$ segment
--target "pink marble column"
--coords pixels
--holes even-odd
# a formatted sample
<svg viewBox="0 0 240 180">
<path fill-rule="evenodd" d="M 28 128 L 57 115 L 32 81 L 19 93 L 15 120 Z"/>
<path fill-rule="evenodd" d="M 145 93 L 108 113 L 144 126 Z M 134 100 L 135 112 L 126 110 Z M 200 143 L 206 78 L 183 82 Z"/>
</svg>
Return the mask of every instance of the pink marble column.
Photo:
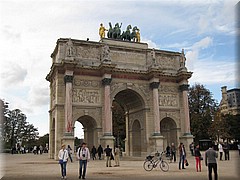
<svg viewBox="0 0 240 180">
<path fill-rule="evenodd" d="M 110 91 L 110 84 L 112 79 L 110 78 L 104 78 L 103 80 L 102 78 L 102 83 L 104 86 L 104 105 L 103 122 L 104 120 L 103 126 L 103 130 L 104 136 L 112 136 L 112 117 L 111 108 Z"/>
<path fill-rule="evenodd" d="M 189 110 L 188 97 L 187 92 L 188 94 L 188 89 L 189 85 L 187 84 L 182 84 L 184 85 L 180 85 L 180 90 L 182 91 L 183 103 L 184 119 L 185 127 L 184 125 L 185 129 L 184 128 L 185 133 L 183 134 L 187 135 L 190 135 L 191 134 L 190 129 L 190 123 Z"/>
<path fill-rule="evenodd" d="M 159 107 L 159 97 L 158 88 L 160 83 L 158 82 L 152 82 L 150 85 L 151 89 L 152 87 L 153 93 L 153 111 L 154 127 L 154 134 L 155 136 L 160 135 L 160 122 Z"/>
<path fill-rule="evenodd" d="M 65 101 L 65 132 L 72 133 L 73 131 L 72 113 L 72 87 L 73 75 L 66 75 L 64 76 L 65 86 L 65 94 L 66 92 Z"/>
</svg>

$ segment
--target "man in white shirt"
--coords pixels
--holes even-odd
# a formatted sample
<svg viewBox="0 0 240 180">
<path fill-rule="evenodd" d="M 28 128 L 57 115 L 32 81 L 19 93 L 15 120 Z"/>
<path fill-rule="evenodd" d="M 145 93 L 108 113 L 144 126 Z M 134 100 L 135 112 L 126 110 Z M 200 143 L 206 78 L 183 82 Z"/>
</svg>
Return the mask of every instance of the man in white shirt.
<svg viewBox="0 0 240 180">
<path fill-rule="evenodd" d="M 83 146 L 78 148 L 77 157 L 79 160 L 80 169 L 79 170 L 79 179 L 85 179 L 87 164 L 87 163 L 90 159 L 90 152 L 88 148 L 86 147 L 86 143 L 83 142 L 82 145 Z M 82 169 L 83 167 L 83 171 Z"/>
<path fill-rule="evenodd" d="M 223 149 L 223 148 L 221 143 L 218 144 L 218 148 L 220 155 L 220 159 L 222 162 Z"/>
</svg>

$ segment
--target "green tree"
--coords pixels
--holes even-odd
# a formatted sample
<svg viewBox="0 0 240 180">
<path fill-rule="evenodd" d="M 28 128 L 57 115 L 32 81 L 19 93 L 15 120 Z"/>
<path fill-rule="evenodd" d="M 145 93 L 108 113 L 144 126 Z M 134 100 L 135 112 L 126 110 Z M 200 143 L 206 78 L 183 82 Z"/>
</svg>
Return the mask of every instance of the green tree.
<svg viewBox="0 0 240 180">
<path fill-rule="evenodd" d="M 226 131 L 227 131 L 229 135 L 226 139 L 238 141 L 239 143 L 240 139 L 240 114 L 236 115 L 228 114 L 224 115 L 222 115 L 222 119 L 224 120 L 225 124 L 225 128 L 227 127 Z"/>
<path fill-rule="evenodd" d="M 212 96 L 211 92 L 202 85 L 200 84 L 196 84 L 189 88 L 189 103 L 190 123 L 191 131 L 192 133 L 195 137 L 195 141 L 198 142 L 198 140 L 202 139 L 206 139 L 210 138 L 209 131 L 208 129 L 210 128 L 212 121 L 214 115 L 218 108 L 217 102 L 212 97 Z"/>
<path fill-rule="evenodd" d="M 6 119 L 4 123 L 4 127 L 2 137 L 3 135 L 3 140 L 4 142 L 8 147 L 9 148 L 13 146 L 17 143 L 23 143 L 27 142 L 31 140 L 35 140 L 38 136 L 38 130 L 33 125 L 28 123 L 26 120 L 27 119 L 26 115 L 22 113 L 20 109 L 13 109 L 15 110 L 10 110 L 5 114 Z"/>
<path fill-rule="evenodd" d="M 226 140 L 227 139 L 231 139 L 230 128 L 229 124 L 226 118 L 223 114 L 222 115 L 219 109 L 218 112 L 215 113 L 214 118 L 211 124 L 210 128 L 208 128 L 208 131 L 210 138 L 216 141 L 217 139 L 218 143 L 220 139 Z"/>
<path fill-rule="evenodd" d="M 49 134 L 48 133 L 40 137 L 39 138 L 37 141 L 37 145 L 39 145 L 46 146 L 44 145 L 49 144 Z"/>
</svg>

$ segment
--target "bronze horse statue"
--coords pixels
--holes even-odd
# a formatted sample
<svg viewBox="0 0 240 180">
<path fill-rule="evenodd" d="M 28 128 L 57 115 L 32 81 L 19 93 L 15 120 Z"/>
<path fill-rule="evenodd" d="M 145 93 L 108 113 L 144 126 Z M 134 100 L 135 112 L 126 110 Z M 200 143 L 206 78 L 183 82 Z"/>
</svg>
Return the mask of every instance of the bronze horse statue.
<svg viewBox="0 0 240 180">
<path fill-rule="evenodd" d="M 123 32 L 121 36 L 122 38 L 122 40 L 126 41 L 124 40 L 131 41 L 131 34 L 130 29 L 132 29 L 131 25 L 128 25 L 125 32 Z"/>
<path fill-rule="evenodd" d="M 111 22 L 109 22 L 109 29 L 107 35 L 108 38 L 112 38 L 113 30 Z"/>
<path fill-rule="evenodd" d="M 120 26 L 119 27 L 119 23 L 116 23 L 114 28 L 112 28 L 112 25 L 110 21 L 109 23 L 109 29 L 107 35 L 108 38 L 124 40 L 125 41 L 129 41 L 134 40 L 132 41 L 137 42 L 136 31 L 138 30 L 137 26 L 132 27 L 131 25 L 128 25 L 125 32 L 123 31 L 121 35 L 121 30 L 122 22 Z"/>
<path fill-rule="evenodd" d="M 134 26 L 132 30 L 131 36 L 130 36 L 133 41 L 136 42 L 137 42 L 136 34 L 136 30 L 138 30 L 137 26 Z"/>
</svg>

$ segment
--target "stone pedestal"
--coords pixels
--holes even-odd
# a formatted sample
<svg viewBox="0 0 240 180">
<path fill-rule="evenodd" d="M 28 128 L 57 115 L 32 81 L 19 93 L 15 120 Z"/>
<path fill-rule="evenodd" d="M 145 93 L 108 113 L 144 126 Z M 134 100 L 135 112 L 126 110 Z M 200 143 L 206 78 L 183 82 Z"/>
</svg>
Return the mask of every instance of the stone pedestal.
<svg viewBox="0 0 240 180">
<path fill-rule="evenodd" d="M 112 136 L 104 136 L 100 138 L 100 144 L 102 145 L 103 149 L 107 147 L 108 144 L 109 146 L 109 147 L 113 149 L 114 147 L 114 142 L 115 138 Z"/>
<path fill-rule="evenodd" d="M 69 144 L 71 148 L 74 149 L 74 141 L 75 137 L 74 139 L 74 133 L 70 133 L 66 132 L 65 134 L 64 132 L 64 135 L 62 139 L 62 144 L 65 144 L 66 145 L 66 149 Z"/>
<path fill-rule="evenodd" d="M 163 145 L 164 137 L 160 135 L 156 135 L 158 134 L 151 136 L 149 139 L 149 145 L 150 143 L 149 149 L 148 151 L 150 151 L 147 153 L 158 152 L 156 151 L 161 152 L 163 151 Z"/>
</svg>

